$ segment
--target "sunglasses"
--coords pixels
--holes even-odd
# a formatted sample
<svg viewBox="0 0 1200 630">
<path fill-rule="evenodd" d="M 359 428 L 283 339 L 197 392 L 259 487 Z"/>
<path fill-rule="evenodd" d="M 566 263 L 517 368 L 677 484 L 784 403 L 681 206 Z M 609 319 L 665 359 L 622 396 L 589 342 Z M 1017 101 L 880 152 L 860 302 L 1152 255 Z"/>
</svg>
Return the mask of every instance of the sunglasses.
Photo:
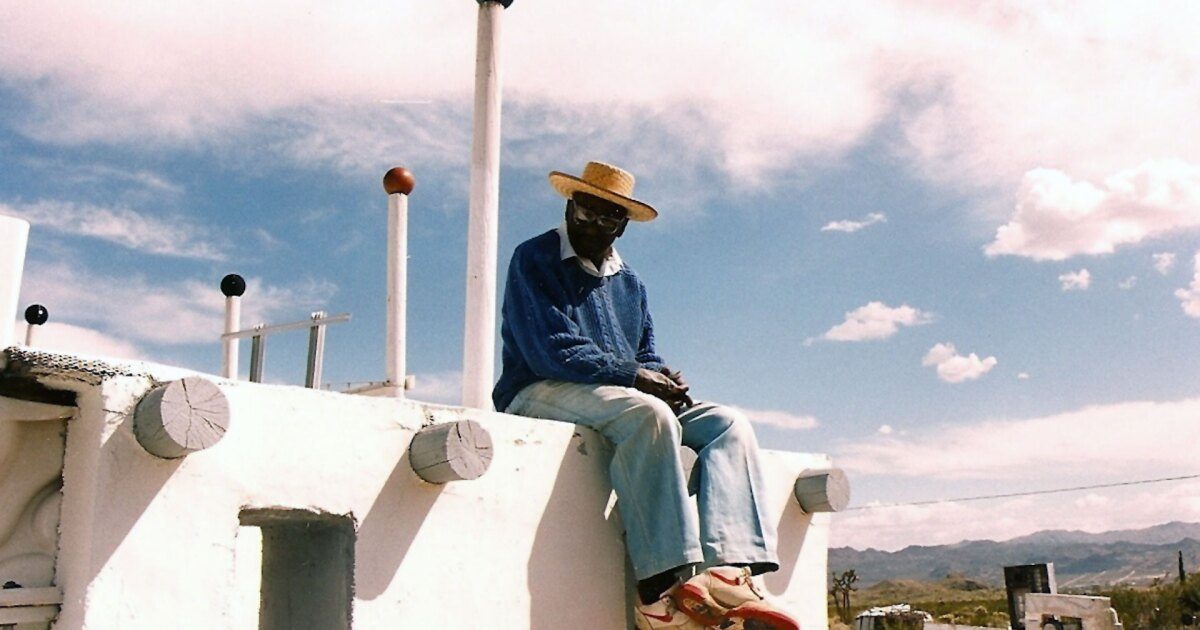
<svg viewBox="0 0 1200 630">
<path fill-rule="evenodd" d="M 603 213 L 572 199 L 572 204 L 574 211 L 574 218 L 581 223 L 586 223 L 594 225 L 608 233 L 615 233 L 624 225 L 627 219 L 624 213 L 618 214 Z"/>
</svg>

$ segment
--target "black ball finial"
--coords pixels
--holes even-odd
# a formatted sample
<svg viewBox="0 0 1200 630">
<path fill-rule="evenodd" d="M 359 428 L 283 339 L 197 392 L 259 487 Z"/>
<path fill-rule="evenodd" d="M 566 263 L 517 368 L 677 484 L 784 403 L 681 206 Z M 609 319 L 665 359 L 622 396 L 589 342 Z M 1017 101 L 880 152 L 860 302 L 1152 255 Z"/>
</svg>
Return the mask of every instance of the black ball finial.
<svg viewBox="0 0 1200 630">
<path fill-rule="evenodd" d="M 229 274 L 222 279 L 220 287 L 223 294 L 227 297 L 241 296 L 245 293 L 246 287 L 245 281 L 239 274 Z"/>
<path fill-rule="evenodd" d="M 48 320 L 48 311 L 42 304 L 33 304 L 26 309 L 24 313 L 25 321 L 31 325 L 44 325 Z"/>
</svg>

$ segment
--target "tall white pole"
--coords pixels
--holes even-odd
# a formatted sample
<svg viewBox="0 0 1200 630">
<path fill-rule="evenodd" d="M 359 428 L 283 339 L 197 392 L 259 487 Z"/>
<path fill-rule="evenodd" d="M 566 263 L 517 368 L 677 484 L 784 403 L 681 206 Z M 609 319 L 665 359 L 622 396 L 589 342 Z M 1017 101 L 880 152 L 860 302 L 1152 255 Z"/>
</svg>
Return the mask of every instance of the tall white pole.
<svg viewBox="0 0 1200 630">
<path fill-rule="evenodd" d="M 415 186 L 415 180 L 411 172 L 402 167 L 395 167 L 385 174 L 383 182 L 385 190 L 388 194 L 388 243 L 387 298 L 386 371 L 387 384 L 395 397 L 404 397 L 406 370 L 406 308 L 407 276 L 407 230 L 408 198 Z"/>
<path fill-rule="evenodd" d="M 512 1 L 480 0 L 478 13 L 476 78 L 470 184 L 470 214 L 469 218 L 463 374 L 463 406 L 490 410 L 494 367 L 496 280 L 497 251 L 501 104 L 502 79 L 500 45 L 503 10 Z"/>
<path fill-rule="evenodd" d="M 223 278 L 221 285 L 222 293 L 226 296 L 225 307 L 225 318 L 224 333 L 240 332 L 241 328 L 241 297 L 245 291 L 246 285 L 244 279 L 236 274 L 229 274 Z M 239 356 L 239 338 L 223 338 L 222 377 L 236 380 L 238 376 Z"/>
<path fill-rule="evenodd" d="M 18 304 L 29 229 L 29 222 L 13 217 L 0 215 L 0 350 L 14 345 L 16 338 L 15 326 L 18 312 Z"/>
<path fill-rule="evenodd" d="M 236 338 L 223 340 L 223 355 L 222 376 L 231 379 L 236 379 L 238 375 L 240 340 Z M 241 296 L 227 296 L 226 300 L 225 321 L 225 333 L 236 332 L 240 331 L 241 310 L 240 305 Z"/>
</svg>

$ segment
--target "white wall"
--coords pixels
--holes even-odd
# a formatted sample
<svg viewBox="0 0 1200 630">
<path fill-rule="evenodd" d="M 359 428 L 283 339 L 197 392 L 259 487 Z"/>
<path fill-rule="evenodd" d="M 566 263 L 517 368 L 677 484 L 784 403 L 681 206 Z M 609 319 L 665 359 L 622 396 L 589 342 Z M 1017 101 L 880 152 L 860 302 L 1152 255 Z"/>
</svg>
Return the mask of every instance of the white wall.
<svg viewBox="0 0 1200 630">
<path fill-rule="evenodd" d="M 15 344 L 13 324 L 18 315 L 18 303 L 25 256 L 29 225 L 26 221 L 5 215 L 0 215 L 0 350 Z"/>
<path fill-rule="evenodd" d="M 216 446 L 178 460 L 159 460 L 141 449 L 130 430 L 133 406 L 149 386 L 147 379 L 120 376 L 91 387 L 64 378 L 60 384 L 79 390 L 79 415 L 69 423 L 58 577 L 64 598 L 59 629 L 257 628 L 257 576 L 261 538 L 253 528 L 239 526 L 238 513 L 245 508 L 288 508 L 351 515 L 356 522 L 354 628 L 624 628 L 627 623 L 627 576 L 619 523 L 606 480 L 607 446 L 594 434 L 567 424 L 379 398 L 350 396 L 302 389 L 220 381 L 232 408 L 231 428 Z M 779 518 L 781 571 L 764 577 L 765 588 L 798 617 L 806 630 L 826 627 L 825 586 L 829 518 L 803 516 L 791 495 L 791 483 L 803 468 L 829 464 L 825 456 L 765 452 L 769 508 Z M 480 480 L 436 486 L 418 480 L 404 454 L 414 432 L 429 419 L 452 420 L 466 414 L 490 431 L 496 449 L 492 466 Z"/>
</svg>

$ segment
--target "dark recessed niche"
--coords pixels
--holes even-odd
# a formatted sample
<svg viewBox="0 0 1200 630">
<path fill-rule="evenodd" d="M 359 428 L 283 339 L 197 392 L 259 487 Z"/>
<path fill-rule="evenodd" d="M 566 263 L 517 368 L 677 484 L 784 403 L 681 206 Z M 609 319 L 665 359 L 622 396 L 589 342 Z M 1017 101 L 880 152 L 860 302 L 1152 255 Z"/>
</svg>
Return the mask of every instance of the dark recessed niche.
<svg viewBox="0 0 1200 630">
<path fill-rule="evenodd" d="M 352 517 L 340 515 L 321 514 L 300 510 L 256 510 L 243 510 L 240 516 L 241 525 L 261 528 L 262 534 L 262 567 L 259 630 L 291 630 L 299 628 L 310 630 L 350 630 L 353 592 L 355 531 Z"/>
</svg>

